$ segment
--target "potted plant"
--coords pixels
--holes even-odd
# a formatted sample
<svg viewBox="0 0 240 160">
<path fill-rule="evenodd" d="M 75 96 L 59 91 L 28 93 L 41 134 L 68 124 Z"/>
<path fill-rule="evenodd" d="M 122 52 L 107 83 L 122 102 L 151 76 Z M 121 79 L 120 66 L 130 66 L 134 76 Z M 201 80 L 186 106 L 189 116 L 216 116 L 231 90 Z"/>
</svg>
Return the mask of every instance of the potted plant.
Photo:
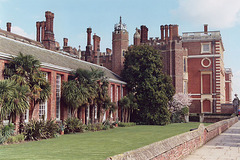
<svg viewBox="0 0 240 160">
<path fill-rule="evenodd" d="M 114 121 L 115 127 L 118 127 L 118 124 L 119 122 L 117 117 L 115 123 Z"/>
<path fill-rule="evenodd" d="M 60 135 L 64 135 L 64 128 L 65 130 L 64 124 L 61 123 L 60 128 Z"/>
</svg>

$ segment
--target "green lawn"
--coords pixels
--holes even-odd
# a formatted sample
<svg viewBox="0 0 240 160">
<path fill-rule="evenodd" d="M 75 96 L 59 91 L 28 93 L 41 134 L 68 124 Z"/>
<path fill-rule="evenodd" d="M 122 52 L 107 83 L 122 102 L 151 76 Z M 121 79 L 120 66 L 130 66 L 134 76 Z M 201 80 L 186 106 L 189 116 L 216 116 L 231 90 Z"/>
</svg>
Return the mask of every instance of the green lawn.
<svg viewBox="0 0 240 160">
<path fill-rule="evenodd" d="M 103 160 L 110 156 L 114 155 L 138 148 L 167 138 L 181 133 L 189 131 L 189 129 L 198 127 L 199 123 L 182 123 L 180 124 L 172 124 L 165 126 L 138 126 L 122 128 L 117 128 L 105 131 L 94 132 L 90 132 L 75 134 L 64 135 L 57 138 L 45 140 L 29 142 L 18 144 L 4 145 L 0 146 L 0 159 L 30 159 L 28 160 L 37 159 L 47 159 L 51 160 L 58 159 L 73 159 L 94 160 L 101 159 Z"/>
</svg>

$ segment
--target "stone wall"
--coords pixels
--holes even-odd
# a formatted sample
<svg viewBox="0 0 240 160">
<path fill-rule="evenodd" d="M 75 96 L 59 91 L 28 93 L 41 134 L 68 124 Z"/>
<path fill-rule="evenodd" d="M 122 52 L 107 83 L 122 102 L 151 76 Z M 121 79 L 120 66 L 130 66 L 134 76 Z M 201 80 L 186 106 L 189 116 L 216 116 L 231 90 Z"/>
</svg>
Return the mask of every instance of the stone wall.
<svg viewBox="0 0 240 160">
<path fill-rule="evenodd" d="M 235 117 L 230 119 L 217 122 L 206 127 L 202 124 L 199 125 L 198 129 L 169 138 L 162 141 L 156 142 L 138 149 L 127 152 L 111 157 L 107 158 L 107 160 L 162 160 L 178 160 L 189 154 L 193 151 L 200 147 L 204 144 L 210 140 L 223 132 L 238 121 L 238 117 Z"/>
</svg>

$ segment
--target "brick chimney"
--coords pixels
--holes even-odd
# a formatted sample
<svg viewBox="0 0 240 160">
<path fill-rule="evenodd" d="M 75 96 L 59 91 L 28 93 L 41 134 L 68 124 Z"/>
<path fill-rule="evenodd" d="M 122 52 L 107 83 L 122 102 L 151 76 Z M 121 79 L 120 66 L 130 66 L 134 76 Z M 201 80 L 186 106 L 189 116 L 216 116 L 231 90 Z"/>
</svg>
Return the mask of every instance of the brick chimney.
<svg viewBox="0 0 240 160">
<path fill-rule="evenodd" d="M 91 37 L 92 29 L 91 28 L 87 28 L 87 45 L 91 45 Z"/>
<path fill-rule="evenodd" d="M 42 35 L 44 35 L 43 40 L 42 38 L 42 42 L 46 49 L 55 50 L 56 50 L 55 41 L 53 30 L 53 24 L 54 14 L 52 12 L 48 11 L 46 11 L 45 14 L 46 19 L 45 23 L 42 24 L 45 24 L 45 31 L 43 26 L 42 28 Z"/>
<path fill-rule="evenodd" d="M 46 32 L 51 31 L 51 23 L 52 13 L 50 11 L 46 11 L 45 13 L 46 21 Z"/>
<path fill-rule="evenodd" d="M 41 40 L 42 42 L 45 38 L 45 29 L 46 25 L 44 24 L 46 24 L 43 20 L 41 23 Z"/>
<path fill-rule="evenodd" d="M 96 56 L 98 51 L 100 51 L 100 42 L 101 38 L 95 34 L 93 36 L 93 48 L 95 56 Z"/>
<path fill-rule="evenodd" d="M 53 25 L 54 13 L 51 13 L 50 20 L 50 30 L 53 34 Z"/>
<path fill-rule="evenodd" d="M 176 38 L 179 37 L 178 32 L 178 25 L 173 25 L 173 27 L 172 34 L 174 40 Z"/>
<path fill-rule="evenodd" d="M 173 33 L 172 35 L 173 27 L 170 23 L 169 28 L 169 40 L 172 40 L 173 38 Z"/>
<path fill-rule="evenodd" d="M 9 22 L 7 22 L 7 31 L 10 32 L 11 32 L 11 23 Z"/>
<path fill-rule="evenodd" d="M 163 42 L 164 38 L 164 26 L 162 25 L 160 26 L 161 34 L 161 39 Z"/>
<path fill-rule="evenodd" d="M 63 43 L 64 45 L 63 44 L 64 47 L 68 46 L 68 38 L 63 38 Z"/>
<path fill-rule="evenodd" d="M 148 39 L 148 28 L 144 25 L 142 25 L 141 28 L 141 41 L 139 42 L 143 43 L 146 43 Z"/>
<path fill-rule="evenodd" d="M 36 39 L 39 43 L 40 41 L 40 32 L 41 22 L 36 22 L 36 26 L 37 32 Z"/>
<path fill-rule="evenodd" d="M 208 32 L 208 24 L 204 24 L 204 34 L 207 34 Z"/>
<path fill-rule="evenodd" d="M 165 41 L 168 42 L 168 25 L 165 25 Z"/>
</svg>

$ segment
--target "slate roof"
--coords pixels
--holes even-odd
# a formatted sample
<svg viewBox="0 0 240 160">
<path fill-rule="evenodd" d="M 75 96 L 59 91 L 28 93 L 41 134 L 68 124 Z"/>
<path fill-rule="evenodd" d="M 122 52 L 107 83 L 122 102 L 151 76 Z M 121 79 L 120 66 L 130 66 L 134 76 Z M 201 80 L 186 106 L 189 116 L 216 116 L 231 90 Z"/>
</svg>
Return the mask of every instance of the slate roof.
<svg viewBox="0 0 240 160">
<path fill-rule="evenodd" d="M 94 64 L 78 59 L 70 57 L 71 56 L 64 55 L 61 53 L 49 50 L 42 48 L 41 43 L 28 39 L 21 39 L 21 35 L 16 38 L 15 34 L 9 33 L 9 31 L 7 36 L 7 32 L 0 29 L 0 55 L 3 54 L 15 56 L 19 54 L 20 52 L 26 55 L 32 55 L 37 59 L 44 65 L 42 66 L 53 66 L 61 68 L 66 71 L 75 70 L 78 68 L 81 68 L 86 70 L 90 70 L 91 68 L 98 69 L 104 71 L 106 76 L 110 79 L 118 81 L 122 81 L 120 77 L 105 67 Z"/>
</svg>

